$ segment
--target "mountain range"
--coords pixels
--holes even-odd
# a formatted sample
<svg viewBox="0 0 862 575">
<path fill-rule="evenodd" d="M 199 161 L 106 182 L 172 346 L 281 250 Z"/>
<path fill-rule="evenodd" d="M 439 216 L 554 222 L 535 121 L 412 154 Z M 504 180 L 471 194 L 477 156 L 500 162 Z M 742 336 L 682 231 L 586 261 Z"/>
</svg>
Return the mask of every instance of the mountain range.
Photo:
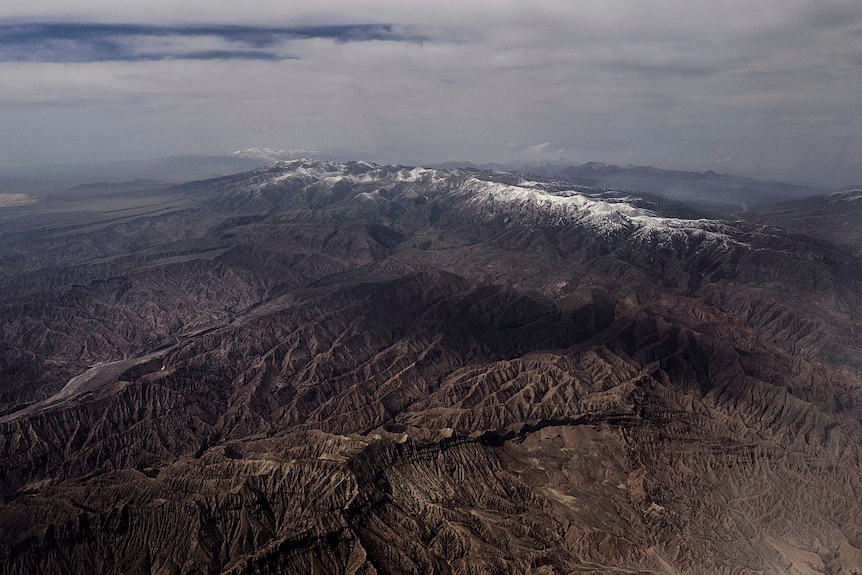
<svg viewBox="0 0 862 575">
<path fill-rule="evenodd" d="M 0 203 L 0 563 L 8 573 L 238 574 L 243 573 L 471 573 L 756 573 L 849 574 L 862 572 L 862 222 L 860 189 L 835 192 L 726 176 L 594 165 L 514 171 L 453 165 L 433 168 L 300 159 L 266 163 L 238 154 L 242 172 L 182 183 L 129 172 L 117 182 L 17 188 Z"/>
</svg>

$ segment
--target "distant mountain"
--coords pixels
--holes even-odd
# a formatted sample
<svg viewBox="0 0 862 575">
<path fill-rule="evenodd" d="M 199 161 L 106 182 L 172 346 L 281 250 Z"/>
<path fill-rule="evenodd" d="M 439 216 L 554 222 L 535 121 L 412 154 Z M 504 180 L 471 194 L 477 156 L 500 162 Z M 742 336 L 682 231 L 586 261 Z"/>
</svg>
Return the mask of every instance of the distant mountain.
<svg viewBox="0 0 862 575">
<path fill-rule="evenodd" d="M 83 184 L 101 183 L 121 183 L 139 180 L 157 181 L 163 183 L 177 183 L 212 178 L 249 170 L 276 160 L 293 159 L 297 153 L 302 157 L 319 157 L 325 160 L 336 152 L 317 152 L 306 150 L 276 150 L 264 148 L 252 148 L 221 156 L 194 155 L 176 156 L 143 160 L 115 161 L 66 164 L 26 167 L 0 167 L 0 186 L 25 188 L 29 191 L 53 191 Z"/>
<path fill-rule="evenodd" d="M 862 351 L 862 261 L 847 247 L 857 240 L 860 222 L 852 218 L 857 192 L 820 197 L 722 219 L 706 217 L 716 202 L 694 206 L 656 193 L 608 185 L 610 174 L 579 185 L 574 179 L 467 167 L 446 169 L 313 160 L 277 161 L 235 174 L 169 186 L 148 181 L 82 186 L 69 193 L 10 199 L 0 210 L 0 558 L 4 573 L 289 573 L 412 574 L 619 573 L 862 573 Z M 688 181 L 731 188 L 732 177 L 647 171 L 631 182 Z M 742 181 L 764 201 L 773 187 Z M 823 215 L 846 223 L 825 234 Z M 643 171 L 618 168 L 627 178 Z"/>
<path fill-rule="evenodd" d="M 552 164 L 524 167 L 520 170 L 568 182 L 574 185 L 655 195 L 663 198 L 682 201 L 706 207 L 740 211 L 784 200 L 798 199 L 832 191 L 827 189 L 747 178 L 738 176 L 719 174 L 712 171 L 700 172 L 663 170 L 644 166 L 623 167 L 605 164 L 588 163 L 577 166 L 561 166 Z"/>
<path fill-rule="evenodd" d="M 601 191 L 629 192 L 683 202 L 718 215 L 724 215 L 765 205 L 828 193 L 835 190 L 760 180 L 710 172 L 673 171 L 640 166 L 628 167 L 591 163 L 578 166 L 553 164 L 517 166 L 502 164 L 477 165 L 467 162 L 447 162 L 430 166 L 439 169 L 470 169 L 517 172 L 565 182 L 571 185 Z M 238 150 L 223 156 L 187 155 L 144 160 L 103 162 L 11 168 L 0 167 L 0 193 L 18 190 L 22 192 L 48 192 L 66 189 L 70 186 L 100 182 L 117 183 L 146 180 L 172 184 L 218 177 L 249 170 L 272 162 L 308 158 L 325 161 L 344 161 L 350 159 L 351 153 L 335 150 L 279 149 L 257 147 Z"/>
<path fill-rule="evenodd" d="M 240 156 L 214 156 L 190 155 L 144 160 L 99 162 L 26 167 L 0 167 L 0 185 L 8 189 L 16 188 L 25 191 L 49 192 L 67 189 L 72 186 L 100 182 L 119 183 L 140 180 L 158 181 L 164 183 L 177 183 L 226 175 L 248 170 L 266 163 L 264 159 Z"/>
<path fill-rule="evenodd" d="M 230 156 L 236 158 L 246 158 L 267 163 L 269 162 L 301 159 L 334 160 L 343 159 L 350 154 L 333 150 L 286 149 L 279 149 L 255 147 L 255 148 L 242 149 L 232 152 Z"/>
<path fill-rule="evenodd" d="M 763 207 L 746 216 L 751 221 L 766 223 L 812 237 L 824 240 L 842 248 L 862 259 L 862 193 L 862 189 L 849 189 L 797 200 Z"/>
<path fill-rule="evenodd" d="M 0 167 L 0 194 L 9 191 L 49 193 L 66 190 L 70 187 L 97 183 L 106 184 L 131 183 L 144 180 L 156 183 L 174 184 L 196 180 L 208 179 L 238 173 L 258 167 L 274 161 L 310 157 L 323 160 L 346 159 L 347 155 L 337 151 L 317 150 L 278 150 L 267 148 L 253 148 L 235 151 L 224 156 L 200 155 L 189 155 L 140 160 L 95 162 L 26 167 Z"/>
</svg>

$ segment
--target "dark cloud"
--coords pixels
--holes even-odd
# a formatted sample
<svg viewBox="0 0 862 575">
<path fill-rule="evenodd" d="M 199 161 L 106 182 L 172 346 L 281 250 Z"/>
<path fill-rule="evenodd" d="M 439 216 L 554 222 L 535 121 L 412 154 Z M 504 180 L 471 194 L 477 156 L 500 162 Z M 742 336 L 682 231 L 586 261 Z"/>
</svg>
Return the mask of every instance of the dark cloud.
<svg viewBox="0 0 862 575">
<path fill-rule="evenodd" d="M 285 44 L 294 40 L 327 39 L 340 43 L 379 41 L 402 42 L 421 42 L 425 39 L 415 34 L 410 34 L 390 24 L 282 27 L 244 26 L 160 26 L 125 24 L 80 23 L 0 23 L 0 61 L 13 62 L 96 62 L 119 61 L 152 61 L 172 59 L 232 59 L 275 60 L 296 58 L 285 51 Z M 221 44 L 217 48 L 202 50 L 195 48 L 201 40 Z M 172 40 L 168 45 L 158 45 L 165 40 Z M 153 45 L 161 49 L 153 50 Z"/>
<path fill-rule="evenodd" d="M 182 59 L 195 60 L 222 60 L 227 59 L 260 60 L 273 61 L 289 59 L 299 59 L 294 56 L 280 56 L 269 52 L 257 50 L 211 50 L 207 51 L 192 51 L 183 53 L 173 57 Z M 138 60 L 147 60 L 154 61 L 166 59 L 164 54 L 144 54 L 133 59 Z"/>
<path fill-rule="evenodd" d="M 855 2 L 849 2 L 845 4 L 824 3 L 812 5 L 803 21 L 804 26 L 818 30 L 845 29 L 862 24 L 862 4 Z"/>
<path fill-rule="evenodd" d="M 625 61 L 621 60 L 613 62 L 605 62 L 604 66 L 606 70 L 613 70 L 622 73 L 638 75 L 653 78 L 665 77 L 696 78 L 708 76 L 721 71 L 720 67 L 714 66 L 679 63 L 667 63 L 647 62 Z"/>
</svg>

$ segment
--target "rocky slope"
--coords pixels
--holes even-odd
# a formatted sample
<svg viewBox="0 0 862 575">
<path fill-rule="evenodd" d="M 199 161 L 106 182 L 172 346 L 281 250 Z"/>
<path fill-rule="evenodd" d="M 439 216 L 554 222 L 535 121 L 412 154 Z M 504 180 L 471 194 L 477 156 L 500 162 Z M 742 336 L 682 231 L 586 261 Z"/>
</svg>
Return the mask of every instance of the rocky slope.
<svg viewBox="0 0 862 575">
<path fill-rule="evenodd" d="M 784 202 L 762 208 L 747 216 L 751 220 L 773 225 L 815 238 L 821 239 L 852 253 L 857 257 L 862 257 L 862 227 L 859 223 L 862 219 L 862 189 L 847 189 L 819 197 L 810 198 L 789 202 Z"/>
<path fill-rule="evenodd" d="M 0 343 L 0 563 L 8 573 L 823 573 L 862 573 L 862 316 L 862 265 L 847 245 L 758 222 L 703 220 L 686 205 L 498 172 L 291 161 L 232 176 L 173 187 L 87 188 L 0 211 L 0 313 L 3 319 Z"/>
</svg>

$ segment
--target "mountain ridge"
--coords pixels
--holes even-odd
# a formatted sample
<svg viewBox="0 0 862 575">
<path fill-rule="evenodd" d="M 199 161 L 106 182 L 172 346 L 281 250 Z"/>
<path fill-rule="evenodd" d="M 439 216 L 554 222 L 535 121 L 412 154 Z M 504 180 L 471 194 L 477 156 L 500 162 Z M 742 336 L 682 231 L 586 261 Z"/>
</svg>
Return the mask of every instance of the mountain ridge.
<svg viewBox="0 0 862 575">
<path fill-rule="evenodd" d="M 137 191 L 101 188 L 0 210 L 10 225 L 0 236 L 3 333 L 0 349 L 0 496 L 0 560 L 9 572 L 202 573 L 627 573 L 851 573 L 862 569 L 862 528 L 858 478 L 862 440 L 862 264 L 844 247 L 753 219 L 712 220 L 674 202 L 510 172 L 292 160 L 214 179 Z"/>
</svg>

